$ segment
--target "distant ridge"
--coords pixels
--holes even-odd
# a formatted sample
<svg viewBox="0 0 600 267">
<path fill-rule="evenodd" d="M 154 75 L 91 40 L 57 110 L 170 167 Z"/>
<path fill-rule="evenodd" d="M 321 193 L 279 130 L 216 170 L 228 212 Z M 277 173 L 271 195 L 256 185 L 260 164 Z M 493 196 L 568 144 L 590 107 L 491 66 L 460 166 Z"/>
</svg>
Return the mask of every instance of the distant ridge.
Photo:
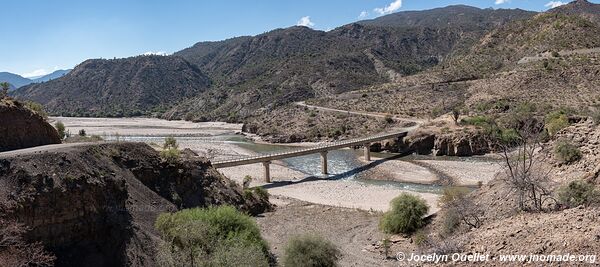
<svg viewBox="0 0 600 267">
<path fill-rule="evenodd" d="M 34 78 L 26 78 L 21 76 L 17 74 L 6 72 L 0 72 L 0 82 L 7 82 L 11 85 L 10 90 L 13 90 L 32 83 L 36 83 L 45 82 L 54 79 L 59 78 L 63 76 L 71 71 L 70 69 L 66 70 L 58 70 L 46 75 L 38 76 Z"/>
</svg>

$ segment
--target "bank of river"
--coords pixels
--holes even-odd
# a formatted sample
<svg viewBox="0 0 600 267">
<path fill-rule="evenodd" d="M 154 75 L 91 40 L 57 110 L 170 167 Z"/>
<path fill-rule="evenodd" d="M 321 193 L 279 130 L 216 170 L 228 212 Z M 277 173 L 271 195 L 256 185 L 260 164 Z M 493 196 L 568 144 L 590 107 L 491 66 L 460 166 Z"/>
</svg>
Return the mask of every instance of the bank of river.
<svg viewBox="0 0 600 267">
<path fill-rule="evenodd" d="M 418 157 L 405 157 L 387 161 L 379 160 L 366 163 L 361 160 L 359 152 L 351 149 L 342 149 L 329 152 L 328 159 L 330 175 L 324 176 L 320 174 L 320 156 L 316 154 L 281 160 L 271 165 L 272 183 L 266 184 L 262 181 L 263 171 L 262 163 L 219 169 L 229 178 L 241 182 L 244 176 L 249 175 L 254 178 L 252 185 L 261 185 L 268 189 L 271 194 L 294 198 L 313 203 L 371 210 L 386 211 L 389 207 L 389 200 L 403 192 L 412 192 L 424 198 L 432 208 L 432 212 L 437 211 L 437 198 L 443 187 L 437 183 L 431 184 L 431 180 L 439 179 L 440 176 L 460 176 L 455 180 L 464 179 L 471 182 L 482 179 L 480 163 L 485 160 L 475 158 L 464 160 L 458 160 L 446 158 Z M 297 147 L 256 143 L 240 134 L 241 125 L 222 123 L 196 123 L 150 119 L 63 118 L 52 118 L 62 121 L 71 133 L 75 133 L 84 128 L 88 134 L 102 135 L 106 140 L 140 141 L 159 147 L 163 143 L 166 136 L 174 136 L 182 148 L 189 148 L 201 155 L 213 159 L 220 159 L 292 149 Z M 387 154 L 375 154 L 376 157 L 387 157 Z M 483 173 L 491 173 L 488 167 Z"/>
</svg>

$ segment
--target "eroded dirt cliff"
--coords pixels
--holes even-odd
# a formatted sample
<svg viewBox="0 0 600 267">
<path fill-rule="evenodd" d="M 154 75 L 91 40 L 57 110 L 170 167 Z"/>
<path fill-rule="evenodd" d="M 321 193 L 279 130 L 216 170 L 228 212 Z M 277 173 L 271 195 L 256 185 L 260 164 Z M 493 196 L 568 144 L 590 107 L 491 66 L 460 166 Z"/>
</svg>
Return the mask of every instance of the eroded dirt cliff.
<svg viewBox="0 0 600 267">
<path fill-rule="evenodd" d="M 49 124 L 45 121 L 43 117 L 27 108 L 20 102 L 5 99 L 0 101 L 0 152 L 5 151 L 36 146 L 50 144 L 55 144 L 60 143 L 60 139 L 56 130 Z"/>
<path fill-rule="evenodd" d="M 270 208 L 268 201 L 253 194 L 244 194 L 240 188 L 215 170 L 206 159 L 190 158 L 173 163 L 161 159 L 159 153 L 146 144 L 138 143 L 102 143 L 71 146 L 67 145 L 63 148 L 39 153 L 0 155 L 0 216 L 23 223 L 31 229 L 26 236 L 33 241 L 42 241 L 46 248 L 57 256 L 56 265 L 61 266 L 153 266 L 155 252 L 160 240 L 154 228 L 154 221 L 159 213 L 190 207 L 229 204 L 255 215 Z"/>
</svg>

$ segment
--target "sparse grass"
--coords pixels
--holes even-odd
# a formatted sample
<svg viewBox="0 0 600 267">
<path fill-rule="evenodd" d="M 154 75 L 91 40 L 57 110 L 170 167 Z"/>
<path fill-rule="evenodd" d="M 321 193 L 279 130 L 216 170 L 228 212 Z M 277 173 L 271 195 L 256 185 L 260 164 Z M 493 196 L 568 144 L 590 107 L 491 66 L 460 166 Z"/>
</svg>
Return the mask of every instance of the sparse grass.
<svg viewBox="0 0 600 267">
<path fill-rule="evenodd" d="M 449 209 L 444 215 L 443 220 L 442 227 L 440 230 L 440 235 L 443 236 L 449 236 L 453 234 L 460 225 L 461 221 L 459 214 L 454 210 L 453 209 Z"/>
<path fill-rule="evenodd" d="M 416 232 L 415 233 L 412 238 L 414 243 L 419 247 L 422 247 L 426 245 L 427 241 L 427 235 L 422 231 L 420 230 Z"/>
</svg>

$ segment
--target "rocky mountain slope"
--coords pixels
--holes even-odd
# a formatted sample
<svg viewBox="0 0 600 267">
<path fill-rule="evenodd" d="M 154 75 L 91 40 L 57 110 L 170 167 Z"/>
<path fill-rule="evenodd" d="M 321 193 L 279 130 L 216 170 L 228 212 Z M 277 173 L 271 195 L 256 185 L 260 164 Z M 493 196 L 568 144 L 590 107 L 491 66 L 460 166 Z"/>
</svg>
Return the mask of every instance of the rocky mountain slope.
<svg viewBox="0 0 600 267">
<path fill-rule="evenodd" d="M 142 58 L 121 59 L 114 61 L 86 61 L 63 78 L 38 85 L 33 85 L 18 91 L 15 96 L 36 101 L 48 106 L 50 113 L 69 115 L 133 115 L 146 114 L 150 111 L 166 111 L 162 116 L 166 118 L 186 118 L 196 120 L 212 119 L 239 121 L 253 115 L 257 110 L 264 109 L 270 110 L 288 103 L 314 97 L 327 96 L 358 89 L 366 86 L 386 83 L 436 66 L 455 50 L 463 50 L 488 30 L 513 20 L 529 17 L 535 13 L 518 10 L 485 10 L 463 6 L 453 6 L 432 10 L 398 13 L 373 20 L 346 25 L 327 32 L 319 31 L 304 27 L 295 27 L 274 30 L 257 36 L 240 37 L 218 42 L 202 42 L 166 58 L 152 59 L 157 69 L 163 68 L 173 70 L 169 65 L 187 65 L 179 57 L 196 67 L 210 78 L 210 83 L 188 71 L 171 72 L 167 70 L 142 76 L 133 74 L 149 69 L 141 62 L 150 60 Z M 139 97 L 148 91 L 159 91 L 156 97 Z M 177 88 L 176 92 L 163 97 L 165 88 Z M 157 101 L 153 98 L 168 98 L 169 101 Z M 131 108 L 123 103 L 126 97 Z M 423 18 L 417 21 L 412 20 L 417 17 Z"/>
<path fill-rule="evenodd" d="M 32 84 L 18 89 L 14 93 L 17 97 L 35 101 L 43 104 L 49 113 L 70 116 L 129 116 L 150 115 L 154 112 L 164 111 L 178 102 L 196 95 L 210 87 L 211 81 L 197 67 L 178 57 L 156 56 L 139 56 L 131 58 L 111 60 L 99 59 L 88 60 L 82 63 L 69 73 L 61 78 L 38 84 Z"/>
<path fill-rule="evenodd" d="M 42 242 L 46 248 L 57 256 L 56 266 L 156 266 L 155 255 L 161 239 L 154 228 L 155 219 L 161 212 L 174 211 L 180 208 L 228 204 L 253 214 L 260 213 L 271 207 L 268 202 L 254 194 L 244 194 L 240 188 L 212 168 L 208 161 L 201 159 L 190 159 L 170 163 L 161 159 L 159 153 L 146 144 L 138 143 L 108 143 L 75 146 L 51 152 L 26 154 L 6 157 L 0 156 L 0 217 L 24 223 L 30 230 L 26 233 L 29 240 Z"/>
<path fill-rule="evenodd" d="M 0 152 L 10 150 L 50 144 L 57 144 L 61 142 L 60 138 L 55 128 L 48 124 L 42 116 L 29 109 L 22 103 L 15 101 L 1 98 L 0 103 Z"/>
<path fill-rule="evenodd" d="M 368 87 L 361 90 L 339 94 L 331 97 L 313 99 L 307 102 L 318 105 L 341 109 L 379 112 L 427 118 L 436 117 L 449 111 L 454 107 L 464 105 L 467 112 L 491 112 L 495 105 L 514 106 L 528 101 L 548 110 L 564 107 L 584 113 L 594 108 L 600 95 L 596 89 L 600 84 L 597 73 L 600 73 L 600 26 L 587 19 L 586 13 L 574 13 L 578 6 L 585 5 L 588 11 L 600 6 L 584 1 L 577 1 L 526 20 L 518 20 L 497 28 L 484 36 L 465 54 L 455 53 L 439 66 L 416 75 L 405 77 L 393 83 Z"/>
<path fill-rule="evenodd" d="M 11 85 L 10 90 L 13 90 L 20 87 L 33 83 L 39 83 L 44 82 L 61 77 L 68 73 L 71 70 L 57 70 L 49 74 L 35 77 L 27 78 L 20 76 L 20 75 L 7 72 L 0 72 L 0 82 L 7 82 Z"/>
<path fill-rule="evenodd" d="M 0 72 L 0 82 L 7 82 L 13 86 L 15 88 L 17 88 L 28 84 L 32 81 L 19 75 L 7 72 Z"/>
<path fill-rule="evenodd" d="M 450 79 L 471 78 L 481 78 L 490 73 L 514 68 L 519 60 L 527 56 L 533 56 L 544 53 L 555 53 L 560 51 L 600 47 L 600 25 L 591 21 L 584 16 L 572 14 L 566 15 L 559 12 L 550 12 L 537 15 L 530 19 L 511 22 L 492 31 L 479 40 L 471 49 L 462 54 L 458 54 L 449 59 L 441 68 L 450 73 Z"/>
<path fill-rule="evenodd" d="M 547 12 L 551 13 L 555 13 L 567 15 L 576 15 L 581 16 L 596 23 L 600 23 L 600 5 L 592 3 L 586 0 L 576 0 L 566 5 L 562 5 L 558 7 L 552 9 Z"/>
</svg>

